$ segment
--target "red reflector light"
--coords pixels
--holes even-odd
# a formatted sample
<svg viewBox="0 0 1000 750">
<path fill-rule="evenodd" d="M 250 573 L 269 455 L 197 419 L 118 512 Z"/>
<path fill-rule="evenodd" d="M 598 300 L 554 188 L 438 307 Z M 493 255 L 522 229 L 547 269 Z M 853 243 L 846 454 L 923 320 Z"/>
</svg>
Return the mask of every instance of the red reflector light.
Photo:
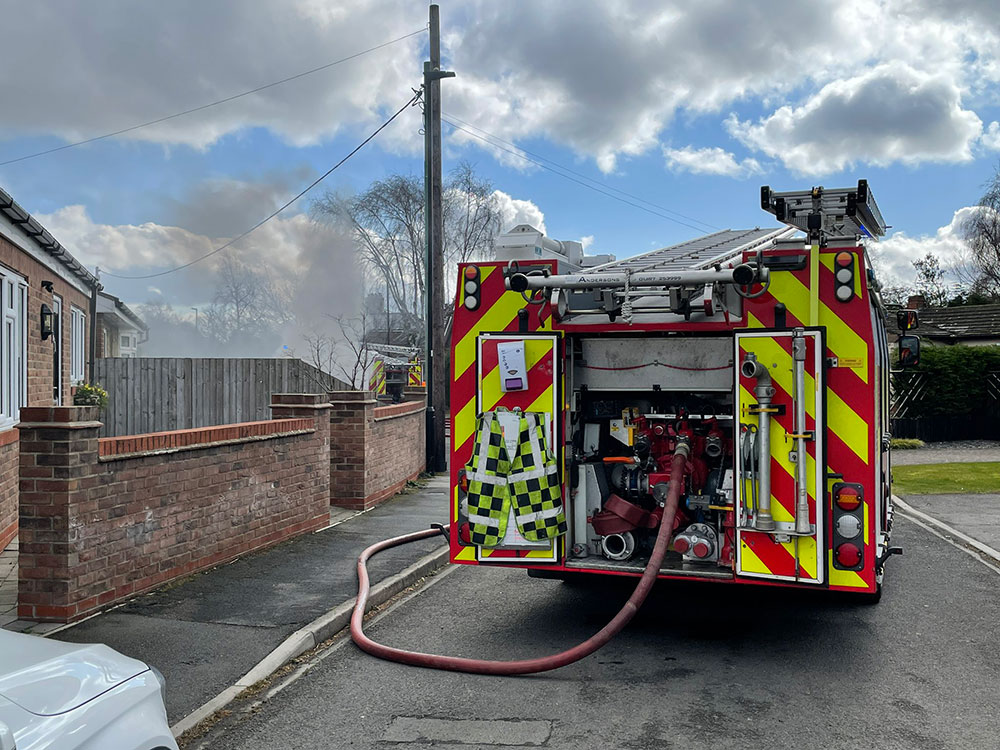
<svg viewBox="0 0 1000 750">
<path fill-rule="evenodd" d="M 852 512 L 858 509 L 861 505 L 861 498 L 857 490 L 851 487 L 841 487 L 837 492 L 835 500 L 838 507 L 843 511 Z"/>
<path fill-rule="evenodd" d="M 855 568 L 860 564 L 862 557 L 860 548 L 853 544 L 849 543 L 843 543 L 836 548 L 835 555 L 838 565 L 845 568 Z"/>
<path fill-rule="evenodd" d="M 466 267 L 464 273 L 466 278 L 470 280 L 474 280 L 477 276 L 479 272 L 476 266 L 471 265 Z"/>
<path fill-rule="evenodd" d="M 842 267 L 846 267 L 851 265 L 853 261 L 853 255 L 848 252 L 839 252 L 835 257 L 835 264 Z"/>
</svg>

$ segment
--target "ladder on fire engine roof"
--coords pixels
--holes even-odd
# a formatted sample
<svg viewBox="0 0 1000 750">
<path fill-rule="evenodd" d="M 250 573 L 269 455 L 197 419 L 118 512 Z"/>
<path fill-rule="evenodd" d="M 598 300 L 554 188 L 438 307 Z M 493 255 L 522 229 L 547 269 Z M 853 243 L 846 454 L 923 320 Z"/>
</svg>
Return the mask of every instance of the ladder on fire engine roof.
<svg viewBox="0 0 1000 750">
<path fill-rule="evenodd" d="M 732 260 L 738 260 L 744 252 L 765 249 L 776 241 L 790 236 L 796 232 L 796 227 L 787 226 L 779 228 L 760 228 L 736 230 L 723 230 L 671 246 L 582 270 L 579 275 L 584 276 L 598 273 L 621 272 L 661 272 L 710 269 L 718 264 L 725 264 Z"/>
</svg>

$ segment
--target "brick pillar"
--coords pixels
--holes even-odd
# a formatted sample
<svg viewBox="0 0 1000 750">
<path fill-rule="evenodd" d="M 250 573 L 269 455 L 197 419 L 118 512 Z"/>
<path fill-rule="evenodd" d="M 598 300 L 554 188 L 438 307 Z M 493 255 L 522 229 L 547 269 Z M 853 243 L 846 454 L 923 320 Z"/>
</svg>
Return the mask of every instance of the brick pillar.
<svg viewBox="0 0 1000 750">
<path fill-rule="evenodd" d="M 28 620 L 68 622 L 112 599 L 114 591 L 104 591 L 104 582 L 87 575 L 89 568 L 99 563 L 99 540 L 89 540 L 81 532 L 91 489 L 97 485 L 99 407 L 25 407 L 20 410 L 19 511 L 20 530 L 18 616 Z"/>
<path fill-rule="evenodd" d="M 330 501 L 332 505 L 353 509 L 364 509 L 368 494 L 366 464 L 375 409 L 378 403 L 370 391 L 336 391 L 329 394 L 331 405 L 330 417 L 331 463 L 331 474 Z"/>
<path fill-rule="evenodd" d="M 292 418 L 313 418 L 315 425 L 315 438 L 320 455 L 317 465 L 328 466 L 331 453 L 331 405 L 326 394 L 311 394 L 279 393 L 271 395 L 271 411 L 273 419 Z M 316 479 L 316 485 L 318 512 L 328 513 L 331 478 L 329 471 L 320 471 L 320 475 Z"/>
</svg>

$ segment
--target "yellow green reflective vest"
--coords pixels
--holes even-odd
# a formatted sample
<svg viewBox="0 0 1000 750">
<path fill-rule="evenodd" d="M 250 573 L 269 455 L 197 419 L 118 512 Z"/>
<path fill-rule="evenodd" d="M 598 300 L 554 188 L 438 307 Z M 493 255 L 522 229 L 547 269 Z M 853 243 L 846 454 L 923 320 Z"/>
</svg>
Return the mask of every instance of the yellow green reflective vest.
<svg viewBox="0 0 1000 750">
<path fill-rule="evenodd" d="M 520 412 L 517 447 L 513 457 L 509 456 L 500 422 L 495 412 L 484 412 L 478 416 L 472 458 L 465 471 L 469 482 L 467 499 L 471 542 L 482 547 L 495 548 L 504 537 L 512 504 L 518 529 L 528 541 L 544 541 L 566 533 L 566 521 L 561 500 L 561 490 L 557 462 L 546 445 L 541 414 L 532 412 Z"/>
</svg>

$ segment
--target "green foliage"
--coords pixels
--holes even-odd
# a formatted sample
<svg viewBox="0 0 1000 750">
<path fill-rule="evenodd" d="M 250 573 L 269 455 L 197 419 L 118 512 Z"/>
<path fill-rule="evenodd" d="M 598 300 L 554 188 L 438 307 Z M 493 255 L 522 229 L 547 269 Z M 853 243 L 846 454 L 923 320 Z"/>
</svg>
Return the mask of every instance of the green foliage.
<svg viewBox="0 0 1000 750">
<path fill-rule="evenodd" d="M 908 390 L 909 372 L 925 373 L 923 389 L 915 405 L 917 410 L 907 416 L 955 416 L 980 413 L 992 401 L 987 389 L 987 376 L 993 372 L 1000 372 L 1000 347 L 984 346 L 980 347 L 956 345 L 945 347 L 923 346 L 920 353 L 920 366 L 893 374 L 894 386 L 901 391 Z"/>
<path fill-rule="evenodd" d="M 892 450 L 905 450 L 924 448 L 927 445 L 922 440 L 914 438 L 892 438 L 891 441 L 890 446 Z"/>
<path fill-rule="evenodd" d="M 1000 463 L 992 462 L 976 462 L 926 465 L 898 466 L 893 468 L 893 491 L 902 494 L 990 494 L 1000 492 Z"/>
<path fill-rule="evenodd" d="M 76 387 L 74 394 L 73 401 L 74 405 L 79 406 L 98 406 L 102 409 L 106 408 L 108 403 L 108 392 L 96 384 L 92 385 L 84 383 Z"/>
</svg>

